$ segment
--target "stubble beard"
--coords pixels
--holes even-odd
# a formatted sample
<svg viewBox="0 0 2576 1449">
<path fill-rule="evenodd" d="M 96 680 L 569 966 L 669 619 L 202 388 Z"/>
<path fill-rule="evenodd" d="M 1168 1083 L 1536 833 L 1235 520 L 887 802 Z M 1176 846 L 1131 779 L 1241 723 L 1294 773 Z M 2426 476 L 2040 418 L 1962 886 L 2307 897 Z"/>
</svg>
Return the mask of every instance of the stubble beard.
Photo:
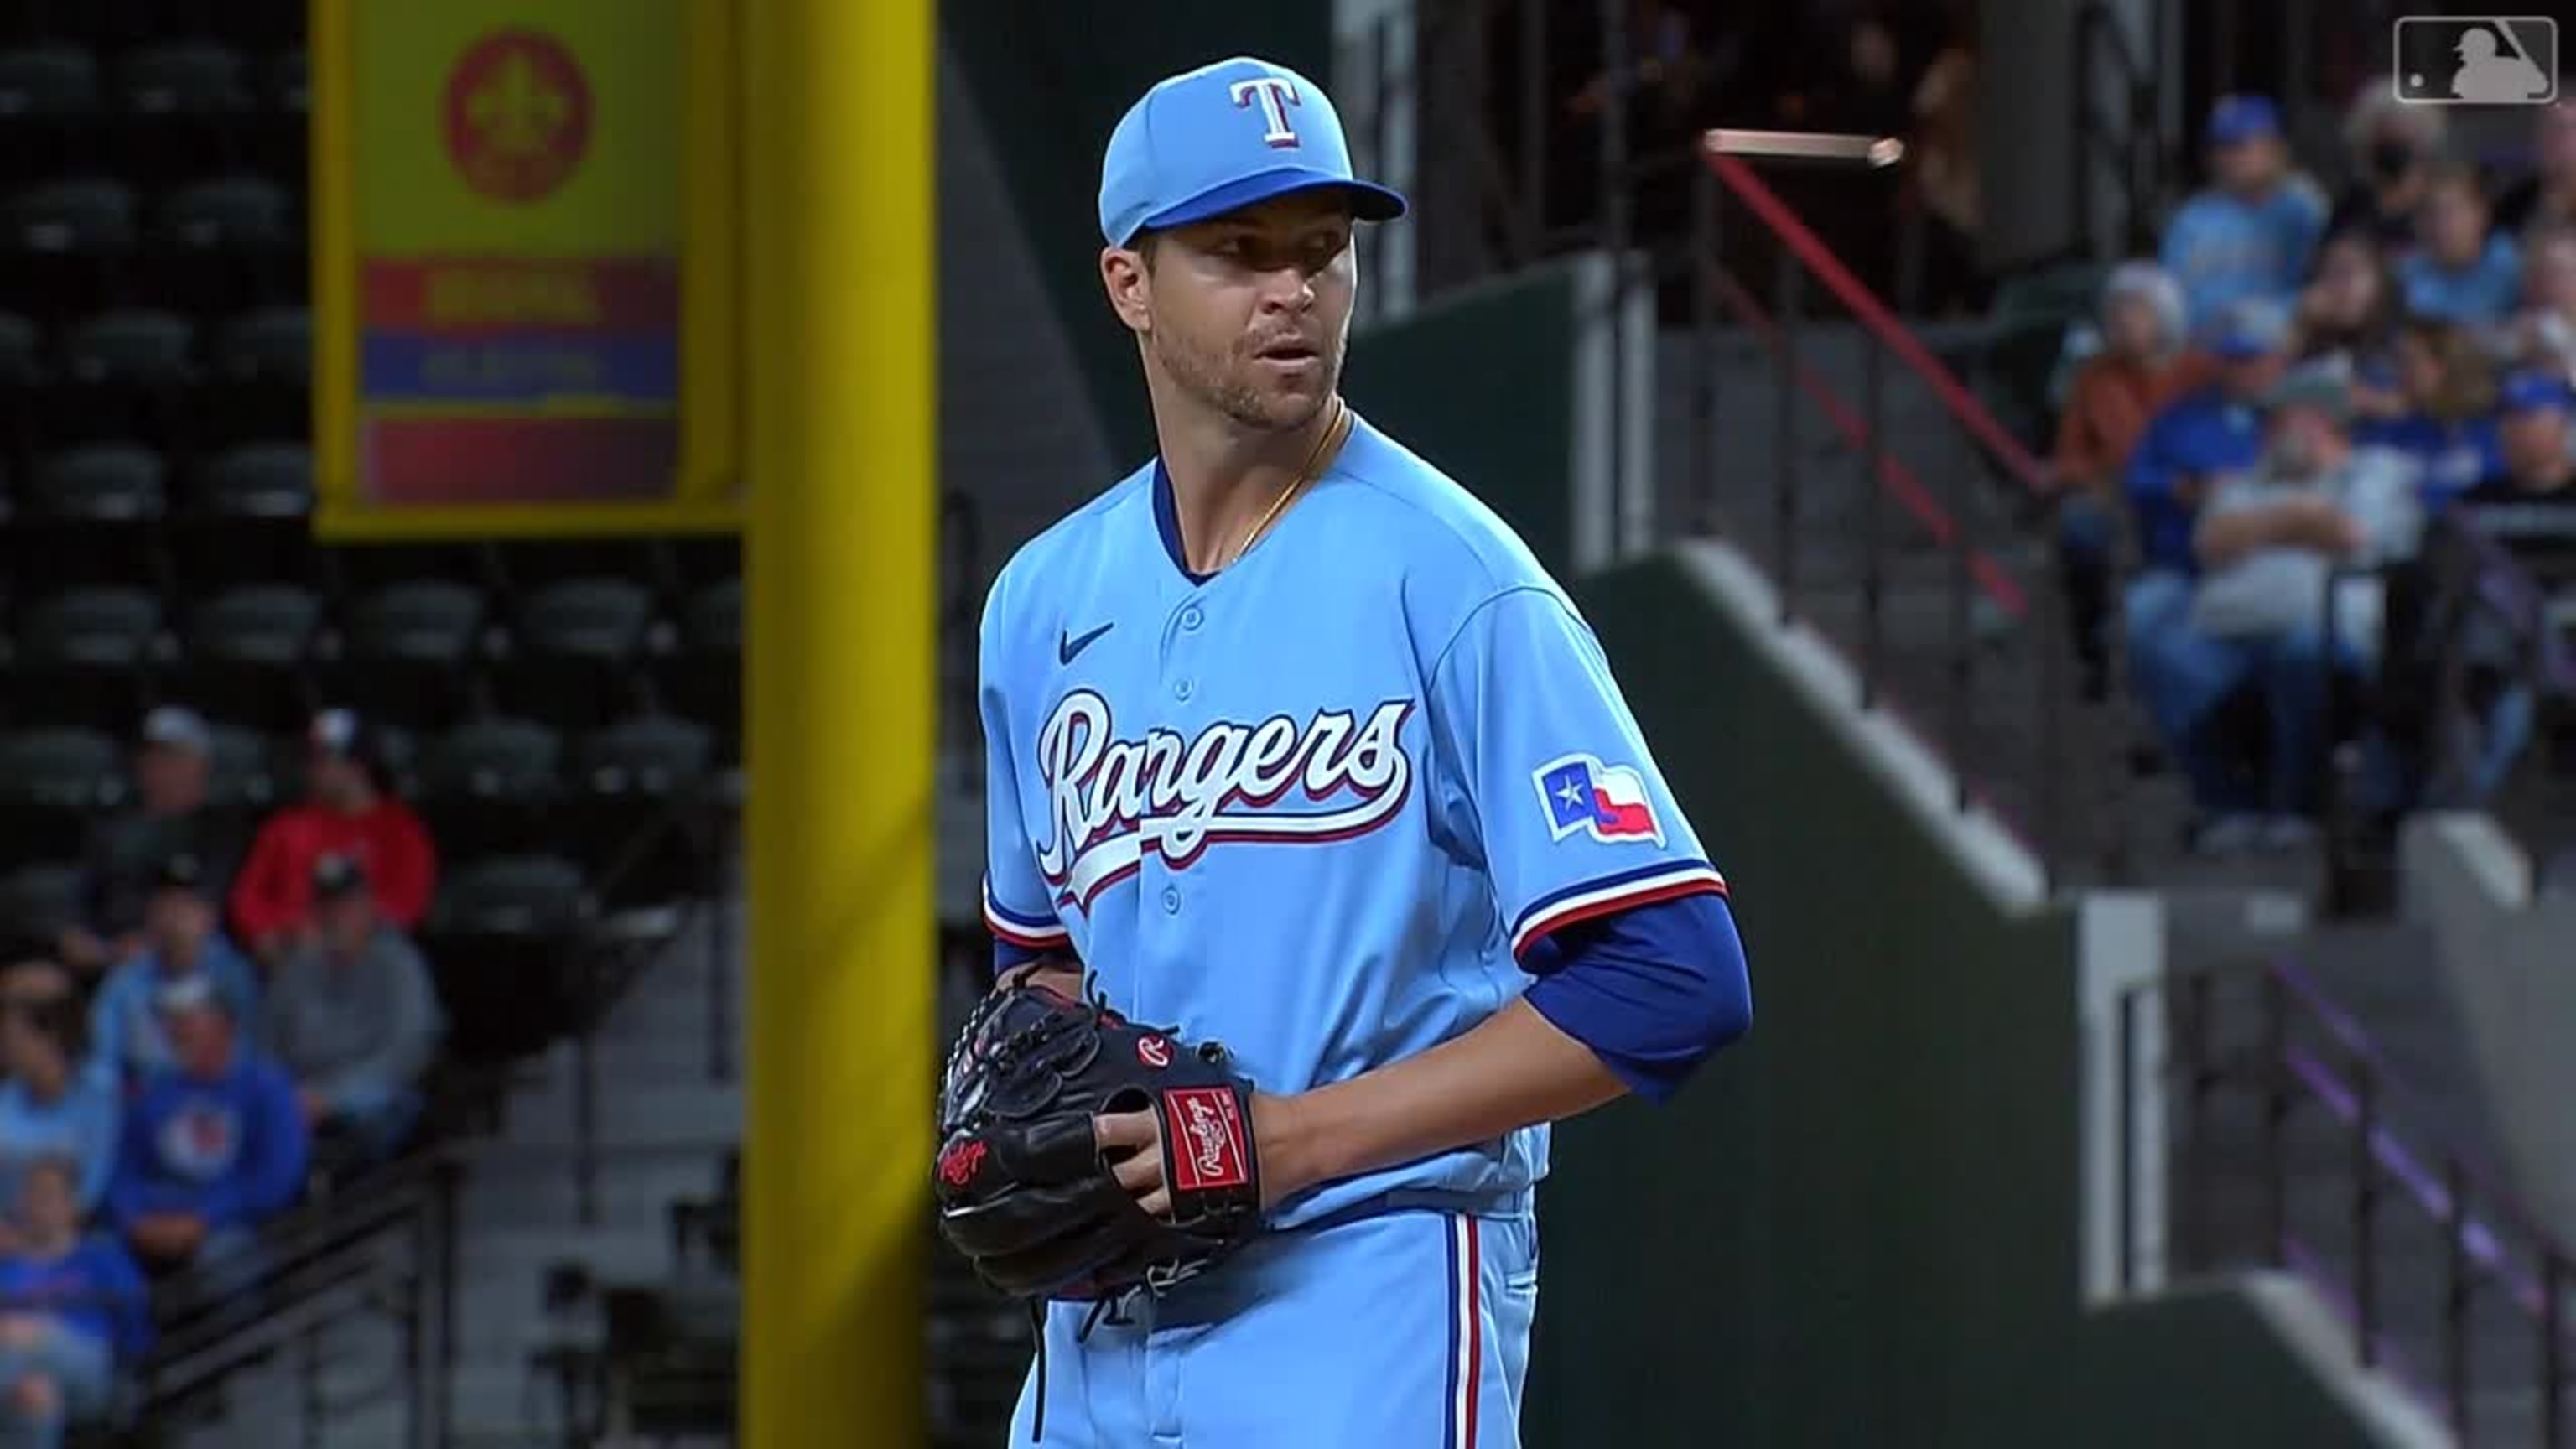
<svg viewBox="0 0 2576 1449">
<path fill-rule="evenodd" d="M 1256 380 L 1261 364 L 1250 354 L 1231 350 L 1215 355 L 1159 329 L 1148 334 L 1149 345 L 1165 373 L 1184 394 L 1250 432 L 1294 432 L 1315 420 L 1337 388 L 1342 355 L 1342 339 L 1332 338 L 1326 345 L 1322 386 L 1312 394 L 1268 388 Z"/>
</svg>

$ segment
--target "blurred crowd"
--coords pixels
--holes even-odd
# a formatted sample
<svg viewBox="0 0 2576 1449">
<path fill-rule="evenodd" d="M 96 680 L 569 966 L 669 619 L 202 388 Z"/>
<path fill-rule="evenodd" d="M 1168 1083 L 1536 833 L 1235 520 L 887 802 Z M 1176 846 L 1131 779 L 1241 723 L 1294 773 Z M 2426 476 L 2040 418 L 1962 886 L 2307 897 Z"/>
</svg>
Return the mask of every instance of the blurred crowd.
<svg viewBox="0 0 2576 1449">
<path fill-rule="evenodd" d="M 2317 832 L 2336 745 L 2350 746 L 2349 807 L 2381 830 L 2413 808 L 2487 804 L 2533 743 L 2535 722 L 2568 686 L 2562 652 L 2576 537 L 2576 105 L 2538 109 L 2527 168 L 2500 175 L 2449 152 L 2443 108 L 2395 104 L 2384 86 L 2364 93 L 2344 126 L 2345 157 L 2295 156 L 2275 103 L 2257 94 L 2222 97 L 2204 120 L 2207 182 L 2168 218 L 2157 255 L 2118 265 L 2102 287 L 2098 325 L 2076 330 L 2060 375 L 2054 466 L 2065 593 L 2091 694 L 2125 686 L 2193 795 L 2192 846 L 2207 853 L 2302 846 Z M 2319 171 L 2350 176 L 2329 189 Z"/>
<path fill-rule="evenodd" d="M 0 1399 L 0 1444 L 57 1444 L 66 1423 L 103 1412 L 120 1369 L 149 1347 L 153 1287 L 180 1276 L 207 1299 L 255 1295 L 262 1275 L 259 1229 L 319 1186 L 387 1160 L 411 1139 L 443 1025 L 433 980 L 408 934 L 428 909 L 438 858 L 421 820 L 388 788 L 382 757 L 367 723 L 348 711 L 325 711 L 310 722 L 299 798 L 258 819 L 212 793 L 214 737 L 206 721 L 185 707 L 160 707 L 140 722 L 128 808 L 98 820 L 84 846 L 80 910 L 50 952 L 0 969 Z"/>
</svg>

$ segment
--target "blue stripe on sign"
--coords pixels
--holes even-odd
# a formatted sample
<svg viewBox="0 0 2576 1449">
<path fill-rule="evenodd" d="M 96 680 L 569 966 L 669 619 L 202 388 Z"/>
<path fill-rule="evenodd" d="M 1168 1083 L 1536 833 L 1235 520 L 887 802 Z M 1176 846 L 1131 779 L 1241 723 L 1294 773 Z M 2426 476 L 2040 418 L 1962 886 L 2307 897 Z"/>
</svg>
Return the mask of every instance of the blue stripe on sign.
<svg viewBox="0 0 2576 1449">
<path fill-rule="evenodd" d="M 1461 1359 L 1460 1331 L 1464 1308 L 1460 1300 L 1461 1267 L 1460 1240 L 1455 1219 L 1444 1215 L 1441 1219 L 1448 1263 L 1448 1290 L 1445 1296 L 1449 1306 L 1444 1400 L 1443 1407 L 1444 1431 L 1440 1442 L 1444 1445 L 1457 1445 L 1461 1430 L 1457 1414 L 1460 1386 L 1458 1377 Z"/>
<path fill-rule="evenodd" d="M 368 398 L 380 400 L 431 400 L 491 403 L 534 403 L 557 397 L 603 397 L 646 402 L 677 402 L 680 347 L 674 338 L 620 338 L 586 334 L 520 334 L 497 338 L 463 339 L 377 331 L 366 334 L 362 343 L 362 387 Z"/>
</svg>

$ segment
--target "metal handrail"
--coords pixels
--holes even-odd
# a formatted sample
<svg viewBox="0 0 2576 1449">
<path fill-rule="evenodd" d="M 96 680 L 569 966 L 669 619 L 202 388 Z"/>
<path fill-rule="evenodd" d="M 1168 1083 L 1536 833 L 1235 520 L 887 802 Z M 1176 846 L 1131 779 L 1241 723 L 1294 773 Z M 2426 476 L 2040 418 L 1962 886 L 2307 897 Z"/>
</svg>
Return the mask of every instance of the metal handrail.
<svg viewBox="0 0 2576 1449">
<path fill-rule="evenodd" d="M 2257 1164 L 2263 1223 L 2255 1257 L 2310 1279 L 2345 1319 L 2358 1363 L 2408 1387 L 2465 1434 L 2471 1419 L 2470 1316 L 2483 1289 L 2530 1321 L 2544 1444 L 2568 1444 L 2567 1359 L 2560 1304 L 2576 1256 L 2489 1164 L 2419 1127 L 2434 1115 L 2358 1026 L 2295 963 L 2275 960 L 2258 973 L 2202 971 L 2129 989 L 2120 1006 L 2122 1059 L 2135 1064 L 2142 1021 L 2161 1010 L 2174 1051 L 2160 1089 L 2180 1093 L 2182 1140 L 2190 1150 L 2207 1141 L 2217 1099 L 2231 1092 L 2260 1105 Z M 2301 1111 L 2321 1111 L 2350 1142 L 2343 1211 L 2351 1236 L 2343 1275 L 2290 1226 L 2292 1199 L 2286 1132 Z M 2410 1207 L 2442 1232 L 2437 1365 L 2409 1364 L 2396 1348 L 2382 1276 L 2390 1207 Z M 2259 995 L 2250 1031 L 2238 1020 L 2233 1049 L 2217 1045 L 2225 986 L 2250 982 Z M 2180 1185 L 2192 1226 L 2214 1185 L 2200 1151 L 2185 1151 Z M 2124 1220 L 2119 1249 L 2120 1282 L 2133 1292 L 2141 1280 L 2137 1224 Z M 2231 1254 L 2187 1231 L 2182 1253 L 2193 1270 L 2225 1269 Z M 2133 1095 L 2121 1105 L 2124 1141 L 2139 1109 Z M 2123 1094 L 2134 1094 L 2141 1078 L 2123 1075 Z"/>
</svg>

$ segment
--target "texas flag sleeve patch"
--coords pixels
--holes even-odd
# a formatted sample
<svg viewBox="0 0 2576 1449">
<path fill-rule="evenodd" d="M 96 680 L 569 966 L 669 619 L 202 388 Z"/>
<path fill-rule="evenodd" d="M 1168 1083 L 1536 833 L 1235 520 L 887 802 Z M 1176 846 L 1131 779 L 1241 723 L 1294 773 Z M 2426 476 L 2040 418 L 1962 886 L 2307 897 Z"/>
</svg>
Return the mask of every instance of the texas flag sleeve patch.
<svg viewBox="0 0 2576 1449">
<path fill-rule="evenodd" d="M 1665 836 L 1642 775 L 1632 767 L 1608 764 L 1589 754 L 1573 754 L 1554 760 L 1532 772 L 1554 839 L 1560 842 L 1579 831 L 1602 843 L 1645 841 L 1661 847 Z"/>
</svg>

